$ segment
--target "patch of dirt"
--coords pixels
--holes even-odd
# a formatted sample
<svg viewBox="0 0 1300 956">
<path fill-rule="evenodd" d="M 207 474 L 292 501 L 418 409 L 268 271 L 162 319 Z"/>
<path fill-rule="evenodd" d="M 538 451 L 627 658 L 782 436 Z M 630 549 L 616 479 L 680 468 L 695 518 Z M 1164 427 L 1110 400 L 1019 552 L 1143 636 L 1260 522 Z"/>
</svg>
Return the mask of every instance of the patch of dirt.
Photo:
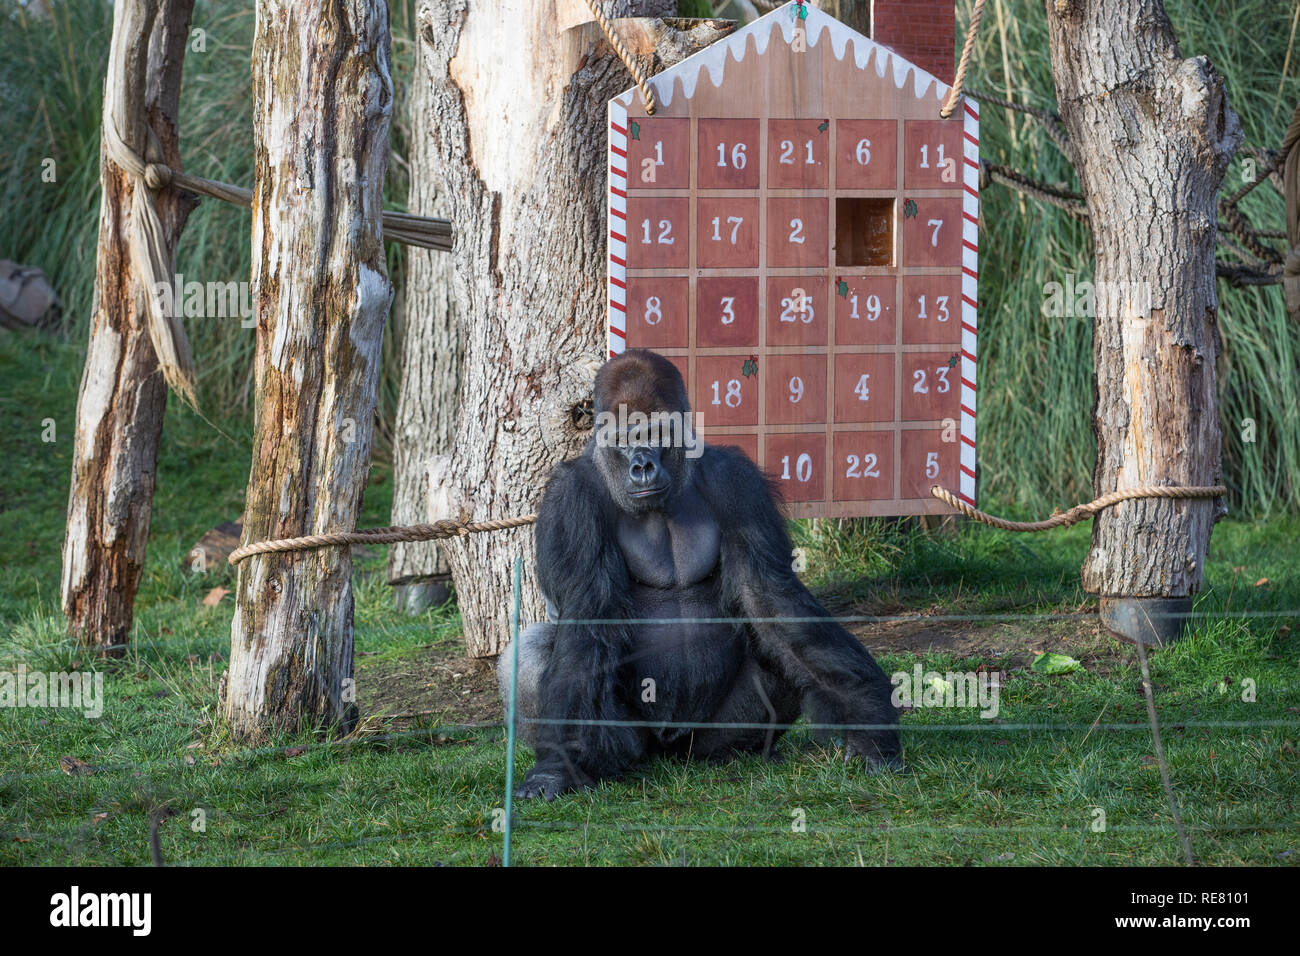
<svg viewBox="0 0 1300 956">
<path fill-rule="evenodd" d="M 1045 616 L 1041 619 L 953 621 L 920 617 L 901 621 L 850 623 L 846 628 L 878 657 L 905 654 L 921 656 L 940 654 L 965 660 L 974 659 L 999 670 L 1009 671 L 1029 667 L 1036 656 L 1049 650 L 1079 659 L 1087 670 L 1103 675 L 1128 663 L 1134 652 L 1132 646 L 1107 635 L 1092 616 L 1060 620 Z M 466 659 L 459 636 L 397 657 L 357 659 L 358 702 L 363 717 L 442 724 L 499 722 L 505 719 L 492 662 Z M 880 613 L 858 608 L 843 613 Z"/>
<path fill-rule="evenodd" d="M 381 717 L 439 723 L 489 723 L 503 721 L 503 712 L 492 663 L 465 658 L 462 643 L 457 638 L 422 647 L 400 657 L 358 658 L 356 672 L 358 704 L 362 717 Z"/>
<path fill-rule="evenodd" d="M 978 659 L 1006 670 L 1029 666 L 1038 655 L 1048 651 L 1068 655 L 1081 661 L 1088 670 L 1104 674 L 1134 654 L 1132 646 L 1109 635 L 1091 615 L 1076 618 L 1056 619 L 1044 615 L 1043 619 L 1021 619 L 1005 621 L 974 620 L 970 621 L 932 620 L 922 617 L 899 621 L 851 623 L 846 628 L 877 656 L 909 653 L 919 655 L 943 654 L 962 659 Z"/>
</svg>

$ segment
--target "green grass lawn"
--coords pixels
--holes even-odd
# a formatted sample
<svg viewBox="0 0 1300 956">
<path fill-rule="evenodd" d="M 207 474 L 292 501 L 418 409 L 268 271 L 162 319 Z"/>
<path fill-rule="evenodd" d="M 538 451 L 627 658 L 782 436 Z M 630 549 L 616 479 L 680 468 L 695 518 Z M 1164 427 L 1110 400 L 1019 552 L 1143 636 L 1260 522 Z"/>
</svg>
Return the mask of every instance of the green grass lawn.
<svg viewBox="0 0 1300 956">
<path fill-rule="evenodd" d="M 918 709 L 902 718 L 908 772 L 871 778 L 796 728 L 783 745 L 780 764 L 749 758 L 722 765 L 665 761 L 588 793 L 516 808 L 513 861 L 523 864 L 1173 864 L 1182 860 L 1157 766 L 1133 649 L 1097 632 L 1091 599 L 1077 587 L 1088 527 L 1028 536 L 969 526 L 951 535 L 824 522 L 798 527 L 798 542 L 810 550 L 810 580 L 836 612 L 866 618 L 852 624 L 889 671 L 992 669 L 1006 672 L 997 722 L 981 720 L 974 710 Z M 504 841 L 493 825 L 505 801 L 506 747 L 490 675 L 462 657 L 454 607 L 409 620 L 391 609 L 380 550 L 361 557 L 356 578 L 358 686 L 365 722 L 351 738 L 301 734 L 251 752 L 227 741 L 213 709 L 228 648 L 230 597 L 211 608 L 199 603 L 212 588 L 233 586 L 229 570 L 198 575 L 182 566 L 183 554 L 206 529 L 237 516 L 250 453 L 245 422 L 222 423 L 225 437 L 173 403 L 164 434 L 153 529 L 131 656 L 105 670 L 105 714 L 94 720 L 64 709 L 0 709 L 0 864 L 148 863 L 150 815 L 167 808 L 159 833 L 163 858 L 177 864 L 494 863 Z M 1197 627 L 1181 644 L 1151 656 L 1153 684 L 1174 786 L 1199 862 L 1295 865 L 1300 859 L 1300 606 L 1299 519 L 1228 520 L 1216 528 Z M 81 344 L 0 333 L 0 415 L 0 670 L 91 666 L 63 637 L 58 607 L 59 563 Z M 392 483 L 378 466 L 365 502 L 364 523 L 386 524 Z M 1084 668 L 1066 676 L 1041 676 L 1028 667 L 1042 649 L 1071 654 Z M 84 761 L 93 772 L 69 776 L 59 768 L 65 755 Z M 56 420 L 56 442 L 41 441 L 46 418 Z M 526 772 L 533 755 L 521 746 L 516 768 Z M 1241 699 L 1247 678 L 1256 686 L 1256 702 Z"/>
</svg>

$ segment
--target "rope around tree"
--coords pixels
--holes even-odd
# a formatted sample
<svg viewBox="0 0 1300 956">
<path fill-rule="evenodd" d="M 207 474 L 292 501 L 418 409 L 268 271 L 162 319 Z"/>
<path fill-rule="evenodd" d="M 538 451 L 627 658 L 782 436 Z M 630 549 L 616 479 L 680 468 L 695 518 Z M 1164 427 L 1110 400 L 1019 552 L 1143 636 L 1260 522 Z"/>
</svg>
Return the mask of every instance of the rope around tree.
<svg viewBox="0 0 1300 956">
<path fill-rule="evenodd" d="M 1224 496 L 1228 492 L 1226 486 L 1148 486 L 1112 492 L 1041 521 L 1031 522 L 1018 522 L 990 515 L 971 506 L 946 489 L 934 485 L 931 489 L 932 496 L 943 501 L 967 517 L 1000 529 L 1016 532 L 1034 532 L 1069 526 L 1092 517 L 1098 512 L 1127 500 L 1151 498 L 1176 499 L 1210 499 Z"/>
<path fill-rule="evenodd" d="M 473 522 L 445 519 L 429 524 L 386 527 L 349 532 L 262 541 L 240 547 L 230 554 L 227 563 L 234 565 L 255 554 L 294 552 L 333 546 L 406 542 L 451 538 L 481 532 L 503 530 L 529 525 L 537 522 L 537 514 L 520 517 Z M 931 494 L 969 518 L 1000 529 L 1016 532 L 1037 532 L 1070 525 L 1094 516 L 1098 512 L 1124 501 L 1147 498 L 1174 499 L 1205 499 L 1221 497 L 1227 494 L 1226 486 L 1149 486 L 1113 492 L 1042 521 L 1032 522 L 1016 522 L 990 515 L 967 504 L 950 491 L 939 486 L 932 486 Z"/>
</svg>

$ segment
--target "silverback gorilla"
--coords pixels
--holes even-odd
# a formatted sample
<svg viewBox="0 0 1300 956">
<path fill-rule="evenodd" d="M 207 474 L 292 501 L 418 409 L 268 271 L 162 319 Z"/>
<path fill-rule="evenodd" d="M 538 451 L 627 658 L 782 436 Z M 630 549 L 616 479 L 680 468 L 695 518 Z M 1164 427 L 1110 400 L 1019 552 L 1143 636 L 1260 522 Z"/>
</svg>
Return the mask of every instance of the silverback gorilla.
<svg viewBox="0 0 1300 956">
<path fill-rule="evenodd" d="M 890 682 L 868 651 L 829 616 L 792 571 L 792 547 L 771 486 L 747 456 L 734 448 L 704 446 L 702 455 L 690 456 L 682 441 L 669 442 L 651 428 L 602 442 L 600 428 L 579 457 L 556 467 L 543 497 L 536 530 L 538 576 L 551 621 L 529 627 L 519 637 L 517 705 L 521 732 L 537 751 L 537 762 L 516 793 L 522 798 L 555 796 L 618 775 L 656 754 L 673 754 L 715 759 L 742 752 L 767 752 L 781 728 L 804 714 L 815 725 L 852 725 L 840 732 L 847 755 L 863 758 L 871 769 L 900 766 L 900 747 Z M 633 349 L 605 363 L 594 383 L 597 423 L 619 413 L 673 413 L 685 423 L 689 409 L 682 378 L 670 360 L 651 352 Z M 508 652 L 498 661 L 498 683 L 508 701 L 511 667 Z M 693 728 L 682 724 L 750 725 Z"/>
</svg>

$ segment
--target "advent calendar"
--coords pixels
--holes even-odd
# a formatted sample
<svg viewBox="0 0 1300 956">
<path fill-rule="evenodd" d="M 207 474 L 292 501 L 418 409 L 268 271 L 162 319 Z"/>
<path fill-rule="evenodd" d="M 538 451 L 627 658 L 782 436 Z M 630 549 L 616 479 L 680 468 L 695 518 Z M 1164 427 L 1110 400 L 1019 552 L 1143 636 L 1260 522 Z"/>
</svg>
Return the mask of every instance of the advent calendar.
<svg viewBox="0 0 1300 956">
<path fill-rule="evenodd" d="M 949 87 L 928 72 L 811 6 L 791 2 L 650 80 L 659 107 L 649 116 L 634 89 L 609 104 L 609 352 L 645 347 L 666 356 L 680 368 L 707 443 L 737 445 L 777 482 L 794 517 L 945 513 L 951 509 L 928 494 L 932 484 L 952 489 L 974 505 L 977 332 L 978 108 L 965 98 L 947 121 L 938 114 Z"/>
</svg>

